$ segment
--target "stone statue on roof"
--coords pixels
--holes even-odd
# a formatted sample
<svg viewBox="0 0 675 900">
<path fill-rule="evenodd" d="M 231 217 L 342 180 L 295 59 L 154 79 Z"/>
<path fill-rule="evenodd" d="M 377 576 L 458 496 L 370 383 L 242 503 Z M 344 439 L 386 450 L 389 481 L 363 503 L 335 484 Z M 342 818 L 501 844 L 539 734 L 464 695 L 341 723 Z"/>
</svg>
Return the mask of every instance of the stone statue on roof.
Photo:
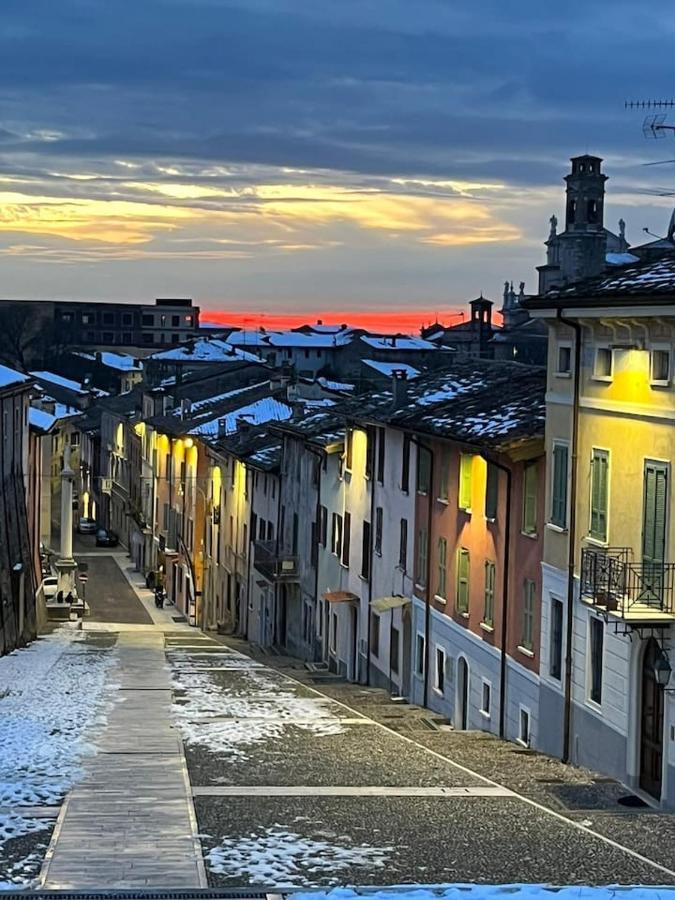
<svg viewBox="0 0 675 900">
<path fill-rule="evenodd" d="M 550 230 L 549 239 L 556 237 L 557 231 L 558 219 L 554 213 L 550 218 Z"/>
</svg>

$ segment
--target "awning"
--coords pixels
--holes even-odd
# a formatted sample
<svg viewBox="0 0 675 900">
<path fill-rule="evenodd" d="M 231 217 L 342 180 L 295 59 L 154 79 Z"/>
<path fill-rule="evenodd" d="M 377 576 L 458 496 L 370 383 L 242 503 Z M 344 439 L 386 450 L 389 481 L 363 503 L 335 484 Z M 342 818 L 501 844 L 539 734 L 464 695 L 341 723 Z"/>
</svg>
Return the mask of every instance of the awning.
<svg viewBox="0 0 675 900">
<path fill-rule="evenodd" d="M 377 612 L 383 612 L 401 607 L 411 602 L 411 598 L 403 596 L 393 595 L 391 596 L 386 596 L 374 599 L 371 603 L 372 608 Z"/>
<path fill-rule="evenodd" d="M 328 591 L 323 594 L 323 598 L 329 602 L 333 603 L 350 602 L 359 600 L 358 595 L 347 591 Z"/>
</svg>

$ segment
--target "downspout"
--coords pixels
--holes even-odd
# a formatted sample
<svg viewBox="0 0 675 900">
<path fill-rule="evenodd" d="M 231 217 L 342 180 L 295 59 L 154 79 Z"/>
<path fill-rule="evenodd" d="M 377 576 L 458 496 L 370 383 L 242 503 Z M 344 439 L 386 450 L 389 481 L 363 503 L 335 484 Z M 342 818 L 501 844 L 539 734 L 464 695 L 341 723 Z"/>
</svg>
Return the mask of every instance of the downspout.
<svg viewBox="0 0 675 900">
<path fill-rule="evenodd" d="M 250 476 L 250 485 L 249 494 L 250 498 L 249 511 L 249 520 L 247 532 L 248 544 L 246 548 L 247 559 L 246 582 L 246 604 L 244 636 L 250 641 L 248 633 L 249 615 L 249 608 L 251 601 L 251 559 L 255 540 L 255 536 L 252 532 L 254 508 L 254 498 L 255 484 L 254 471 L 245 464 L 246 477 Z"/>
<path fill-rule="evenodd" d="M 314 591 L 315 609 L 320 618 L 322 617 L 322 609 L 319 604 L 318 590 L 319 582 L 319 547 L 322 546 L 321 541 L 321 517 L 320 513 L 321 507 L 321 499 L 322 468 L 325 454 L 324 450 L 314 448 L 310 445 L 306 443 L 306 449 L 317 458 L 319 468 L 317 484 L 317 495 L 315 517 L 316 526 L 315 531 L 315 535 L 316 551 L 312 547 L 312 552 L 315 556 Z M 315 620 L 313 640 L 315 639 L 317 622 Z"/>
<path fill-rule="evenodd" d="M 371 489 L 370 516 L 370 533 L 368 595 L 367 620 L 367 655 L 366 678 L 366 686 L 370 686 L 371 658 L 371 626 L 373 593 L 374 561 L 375 497 L 375 489 L 377 473 L 376 468 L 376 464 L 375 443 L 373 447 L 372 468 L 370 485 Z M 371 434 L 376 435 L 375 430 L 371 428 Z"/>
<path fill-rule="evenodd" d="M 506 732 L 506 707 L 507 666 L 508 654 L 507 650 L 508 632 L 509 582 L 511 527 L 512 475 L 511 468 L 489 457 L 483 452 L 481 454 L 488 464 L 492 464 L 501 471 L 505 473 L 507 482 L 506 486 L 505 539 L 503 559 L 501 626 L 500 685 L 499 737 L 504 740 Z"/>
<path fill-rule="evenodd" d="M 275 561 L 279 556 L 281 529 L 281 511 L 282 487 L 283 481 L 282 476 L 284 468 L 286 451 L 286 438 L 282 442 L 282 454 L 279 469 L 276 524 L 275 531 Z M 273 598 L 273 612 L 272 635 L 272 644 L 275 644 L 277 625 L 278 601 L 278 580 L 275 576 L 273 585 L 274 589 Z"/>
<path fill-rule="evenodd" d="M 415 435 L 411 434 L 410 439 L 418 448 L 426 450 L 430 457 L 430 483 L 427 510 L 427 549 L 426 572 L 425 601 L 426 599 L 425 616 L 424 672 L 423 706 L 427 707 L 429 682 L 429 659 L 430 655 L 429 640 L 431 613 L 431 542 L 432 520 L 432 501 L 434 481 L 434 454 L 432 448 L 418 439 Z M 416 476 L 419 469 L 419 452 L 418 454 Z M 413 585 L 414 583 L 414 572 L 415 560 L 413 560 Z M 417 494 L 417 476 L 414 489 Z"/>
<path fill-rule="evenodd" d="M 573 658 L 572 646 L 573 634 L 574 590 L 576 530 L 576 500 L 580 386 L 581 354 L 582 329 L 578 322 L 563 317 L 562 310 L 557 310 L 557 321 L 573 329 L 575 334 L 574 381 L 572 419 L 570 487 L 569 508 L 568 556 L 567 565 L 568 570 L 567 583 L 567 616 L 564 693 L 563 754 L 562 760 L 566 763 L 570 761 L 571 753 L 572 672 Z"/>
</svg>

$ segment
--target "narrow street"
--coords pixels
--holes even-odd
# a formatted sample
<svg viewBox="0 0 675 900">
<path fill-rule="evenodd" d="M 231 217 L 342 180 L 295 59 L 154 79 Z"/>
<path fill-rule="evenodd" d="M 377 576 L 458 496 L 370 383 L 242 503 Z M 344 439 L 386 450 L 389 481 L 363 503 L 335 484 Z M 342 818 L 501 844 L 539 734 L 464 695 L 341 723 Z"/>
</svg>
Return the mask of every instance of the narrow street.
<svg viewBox="0 0 675 900">
<path fill-rule="evenodd" d="M 0 661 L 0 886 L 43 886 L 49 888 L 197 887 L 323 887 L 336 884 L 377 885 L 461 882 L 584 884 L 675 884 L 675 819 L 650 809 L 621 805 L 627 792 L 619 785 L 475 732 L 460 734 L 440 727 L 426 711 L 392 702 L 385 693 L 313 675 L 294 659 L 254 656 L 243 642 L 204 635 L 179 621 L 172 607 L 159 612 L 123 552 L 95 551 L 82 541 L 76 549 L 89 564 L 88 599 L 92 610 L 82 632 L 69 626 Z"/>
</svg>

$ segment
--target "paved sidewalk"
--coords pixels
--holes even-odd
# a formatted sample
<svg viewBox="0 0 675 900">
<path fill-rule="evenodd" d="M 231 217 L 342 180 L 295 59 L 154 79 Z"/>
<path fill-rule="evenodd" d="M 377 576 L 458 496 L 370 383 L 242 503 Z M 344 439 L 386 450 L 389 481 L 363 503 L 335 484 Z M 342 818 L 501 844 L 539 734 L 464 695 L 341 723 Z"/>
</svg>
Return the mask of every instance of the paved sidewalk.
<svg viewBox="0 0 675 900">
<path fill-rule="evenodd" d="M 118 642 L 118 666 L 113 675 L 120 693 L 108 717 L 108 723 L 97 742 L 100 751 L 86 765 L 84 778 L 68 797 L 43 868 L 43 886 L 49 889 L 82 888 L 201 887 L 206 885 L 182 745 L 171 723 L 170 710 L 172 697 L 164 650 L 164 634 L 159 630 L 120 631 Z"/>
</svg>

